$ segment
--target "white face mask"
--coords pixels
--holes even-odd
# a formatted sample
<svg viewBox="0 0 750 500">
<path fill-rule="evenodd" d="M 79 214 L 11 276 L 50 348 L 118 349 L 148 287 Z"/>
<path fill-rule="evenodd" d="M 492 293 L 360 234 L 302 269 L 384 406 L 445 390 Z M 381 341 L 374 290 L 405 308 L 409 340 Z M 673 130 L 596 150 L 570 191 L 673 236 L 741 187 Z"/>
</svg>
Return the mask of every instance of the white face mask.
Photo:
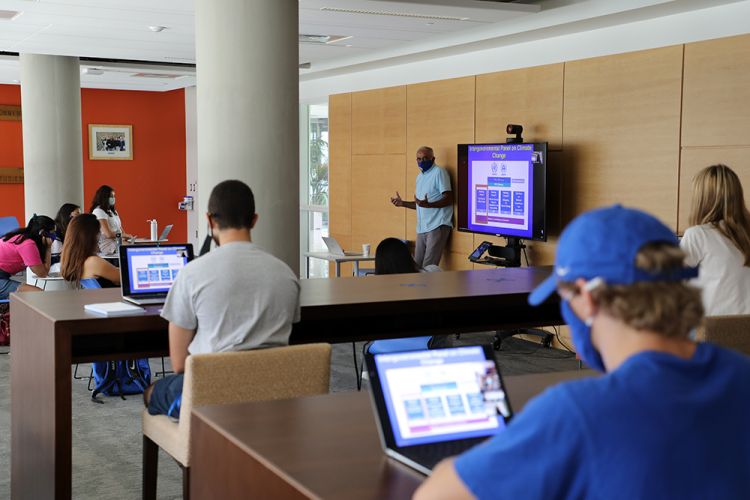
<svg viewBox="0 0 750 500">
<path fill-rule="evenodd" d="M 109 197 L 109 202 L 110 206 L 114 206 L 115 204 L 115 198 L 116 197 L 113 196 Z"/>
</svg>

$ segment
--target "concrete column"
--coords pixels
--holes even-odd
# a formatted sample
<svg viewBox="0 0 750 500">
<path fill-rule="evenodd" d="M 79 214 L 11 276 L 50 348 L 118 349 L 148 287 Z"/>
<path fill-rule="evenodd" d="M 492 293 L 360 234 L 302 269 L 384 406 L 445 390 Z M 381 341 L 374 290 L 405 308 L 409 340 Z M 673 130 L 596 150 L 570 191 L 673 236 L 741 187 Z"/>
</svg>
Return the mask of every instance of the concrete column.
<svg viewBox="0 0 750 500">
<path fill-rule="evenodd" d="M 240 179 L 253 188 L 259 220 L 253 232 L 253 241 L 288 264 L 297 273 L 299 269 L 299 203 L 298 194 L 299 172 L 298 141 L 298 2 L 294 0 L 195 0 L 196 19 L 198 202 L 199 217 L 204 217 L 210 192 L 217 183 L 227 179 Z M 202 239 L 205 234 L 205 222 L 199 224 Z"/>
<path fill-rule="evenodd" d="M 88 207 L 83 206 L 82 127 L 79 58 L 73 57 L 27 54 L 20 54 L 25 208 L 27 222 L 33 213 L 54 217 L 62 204 L 68 202 L 80 204 L 85 211 Z"/>
</svg>

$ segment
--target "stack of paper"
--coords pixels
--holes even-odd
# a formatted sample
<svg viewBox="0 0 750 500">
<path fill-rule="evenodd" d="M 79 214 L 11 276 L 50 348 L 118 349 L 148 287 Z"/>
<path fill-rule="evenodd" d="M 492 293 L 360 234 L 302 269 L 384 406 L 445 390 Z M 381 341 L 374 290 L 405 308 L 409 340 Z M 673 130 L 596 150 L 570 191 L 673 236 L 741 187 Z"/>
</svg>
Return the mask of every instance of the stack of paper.
<svg viewBox="0 0 750 500">
<path fill-rule="evenodd" d="M 110 317 L 117 316 L 137 315 L 146 313 L 143 308 L 123 302 L 113 302 L 109 303 L 102 303 L 88 304 L 84 305 L 85 311 L 99 315 Z"/>
</svg>

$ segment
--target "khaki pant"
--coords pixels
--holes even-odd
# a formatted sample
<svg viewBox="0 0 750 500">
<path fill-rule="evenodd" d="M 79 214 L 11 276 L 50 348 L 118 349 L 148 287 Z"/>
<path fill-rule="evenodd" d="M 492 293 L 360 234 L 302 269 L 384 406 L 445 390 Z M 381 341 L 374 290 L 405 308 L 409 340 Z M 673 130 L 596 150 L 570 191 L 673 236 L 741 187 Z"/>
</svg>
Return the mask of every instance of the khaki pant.
<svg viewBox="0 0 750 500">
<path fill-rule="evenodd" d="M 451 226 L 442 225 L 435 229 L 426 233 L 417 233 L 415 253 L 415 262 L 419 268 L 423 268 L 429 265 L 439 265 L 444 250 L 451 232 Z"/>
</svg>

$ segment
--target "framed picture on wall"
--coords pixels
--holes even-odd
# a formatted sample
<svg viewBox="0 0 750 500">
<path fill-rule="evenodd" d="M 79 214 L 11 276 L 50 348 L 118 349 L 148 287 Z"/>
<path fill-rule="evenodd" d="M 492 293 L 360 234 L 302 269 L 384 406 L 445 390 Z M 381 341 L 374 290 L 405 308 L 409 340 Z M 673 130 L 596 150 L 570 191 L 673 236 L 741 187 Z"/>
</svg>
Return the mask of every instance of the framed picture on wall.
<svg viewBox="0 0 750 500">
<path fill-rule="evenodd" d="M 88 124 L 89 138 L 89 159 L 94 160 L 133 160 L 133 146 L 132 125 L 118 125 Z"/>
</svg>

